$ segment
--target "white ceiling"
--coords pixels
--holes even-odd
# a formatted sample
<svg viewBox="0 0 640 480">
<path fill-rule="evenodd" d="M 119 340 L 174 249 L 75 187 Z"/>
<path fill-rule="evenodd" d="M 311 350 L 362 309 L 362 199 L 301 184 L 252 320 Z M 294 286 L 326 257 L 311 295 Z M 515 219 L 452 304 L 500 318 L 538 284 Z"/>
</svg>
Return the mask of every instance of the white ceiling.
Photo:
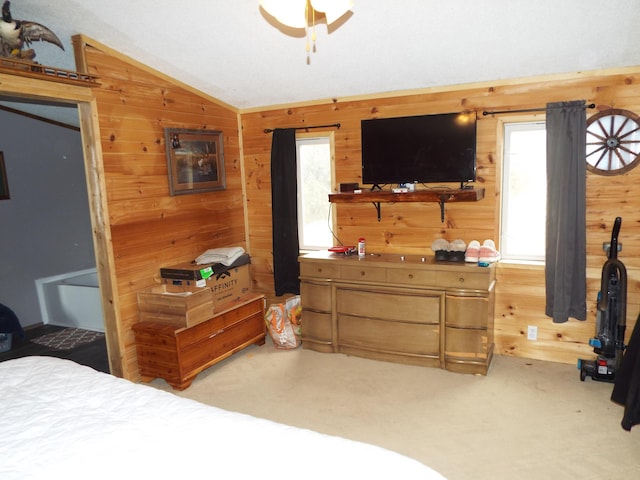
<svg viewBox="0 0 640 480">
<path fill-rule="evenodd" d="M 640 65 L 640 0 L 356 0 L 352 13 L 327 29 L 324 23 L 317 26 L 316 53 L 311 53 L 308 65 L 303 31 L 283 30 L 259 6 L 257 0 L 12 0 L 11 9 L 14 18 L 42 23 L 58 35 L 65 46 L 64 52 L 49 43 L 35 43 L 36 62 L 75 71 L 71 36 L 80 33 L 241 110 L 284 104 L 531 76 Z"/>
</svg>

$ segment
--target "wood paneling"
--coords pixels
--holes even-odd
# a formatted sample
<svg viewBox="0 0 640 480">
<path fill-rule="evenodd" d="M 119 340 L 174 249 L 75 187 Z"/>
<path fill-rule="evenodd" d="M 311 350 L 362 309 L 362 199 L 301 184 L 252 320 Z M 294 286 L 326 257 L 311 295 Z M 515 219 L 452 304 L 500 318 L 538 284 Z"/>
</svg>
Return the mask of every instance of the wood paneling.
<svg viewBox="0 0 640 480">
<path fill-rule="evenodd" d="M 137 321 L 136 292 L 155 283 L 160 266 L 192 259 L 207 247 L 238 244 L 248 247 L 252 257 L 251 269 L 255 289 L 266 294 L 269 302 L 275 301 L 273 281 L 270 161 L 271 135 L 263 133 L 265 128 L 299 127 L 340 123 L 341 129 L 334 129 L 336 182 L 360 182 L 360 120 L 369 118 L 441 113 L 469 110 L 478 112 L 478 185 L 485 188 L 485 199 L 473 204 L 447 204 L 445 220 L 442 224 L 437 203 L 383 204 L 380 223 L 372 206 L 344 204 L 333 207 L 338 227 L 335 233 L 344 244 L 355 244 L 359 236 L 366 236 L 368 252 L 431 254 L 430 246 L 435 238 L 499 241 L 501 154 L 500 125 L 516 116 L 482 116 L 484 110 L 541 108 L 548 102 L 583 99 L 602 108 L 613 107 L 640 112 L 640 68 L 495 82 L 349 99 L 240 112 L 242 131 L 238 131 L 238 111 L 126 59 L 106 48 L 83 44 L 84 57 L 78 63 L 100 78 L 101 87 L 92 89 L 95 98 L 101 150 L 91 159 L 105 189 L 106 211 L 96 213 L 108 229 L 96 233 L 110 246 L 100 259 L 109 264 L 113 294 L 110 304 L 116 312 L 117 328 L 107 337 L 123 365 L 122 376 L 136 379 L 137 367 L 131 325 Z M 593 353 L 587 342 L 595 333 L 595 301 L 605 257 L 601 243 L 609 241 L 614 217 L 624 217 L 619 240 L 624 246 L 619 257 L 628 269 L 627 333 L 633 328 L 640 304 L 640 199 L 633 188 L 640 182 L 640 168 L 618 177 L 587 176 L 587 320 L 554 324 L 544 313 L 544 268 L 539 266 L 500 263 L 497 269 L 495 316 L 495 353 L 571 363 Z M 223 129 L 228 189 L 222 192 L 172 197 L 168 193 L 163 128 L 168 127 Z M 526 340 L 527 325 L 538 326 L 538 341 Z"/>
<path fill-rule="evenodd" d="M 342 128 L 335 130 L 336 183 L 361 182 L 360 120 L 370 118 L 442 113 L 474 109 L 478 115 L 478 184 L 486 190 L 485 198 L 477 203 L 447 205 L 445 222 L 441 224 L 438 204 L 382 204 L 381 221 L 377 222 L 375 208 L 366 204 L 337 204 L 337 235 L 344 244 L 355 244 L 359 236 L 366 236 L 368 252 L 431 254 L 430 246 L 435 238 L 474 240 L 499 239 L 501 155 L 500 124 L 505 121 L 513 121 L 514 115 L 482 116 L 484 110 L 526 109 L 543 107 L 549 102 L 583 99 L 602 108 L 611 107 L 628 109 L 640 114 L 640 67 L 611 72 L 594 72 L 503 82 L 486 82 L 477 86 L 442 88 L 375 98 L 335 100 L 329 103 L 302 105 L 242 113 L 244 158 L 247 182 L 248 229 L 251 240 L 255 282 L 260 290 L 273 297 L 269 166 L 271 135 L 263 132 L 265 128 L 299 127 L 340 123 Z M 498 267 L 495 313 L 495 341 L 497 354 L 573 363 L 579 358 L 592 357 L 593 351 L 587 342 L 595 333 L 595 303 L 600 284 L 601 267 L 606 259 L 601 244 L 610 240 L 612 224 L 617 215 L 623 218 L 619 241 L 624 245 L 620 257 L 628 269 L 628 290 L 627 329 L 628 335 L 635 322 L 640 304 L 639 270 L 640 266 L 640 196 L 634 194 L 634 186 L 640 183 L 640 168 L 618 177 L 606 177 L 587 174 L 587 285 L 588 317 L 586 321 L 571 320 L 563 324 L 555 324 L 544 314 L 545 302 L 544 267 L 501 263 Z M 526 335 L 528 325 L 538 326 L 538 341 L 528 341 Z"/>
<path fill-rule="evenodd" d="M 98 175 L 104 179 L 107 201 L 104 213 L 111 238 L 112 263 L 110 274 L 114 284 L 115 325 L 110 326 L 118 335 L 107 337 L 111 343 L 110 354 L 118 357 L 111 361 L 118 363 L 117 373 L 134 380 L 139 378 L 132 325 L 139 321 L 135 293 L 158 282 L 160 267 L 191 260 L 206 249 L 220 246 L 245 245 L 245 229 L 238 122 L 238 114 L 161 76 L 142 68 L 111 52 L 88 43 L 82 43 L 83 63 L 88 72 L 100 73 L 100 87 L 92 89 L 96 101 L 102 154 Z M 164 136 L 164 127 L 219 130 L 223 131 L 225 166 L 227 188 L 221 191 L 171 197 L 169 191 Z"/>
</svg>

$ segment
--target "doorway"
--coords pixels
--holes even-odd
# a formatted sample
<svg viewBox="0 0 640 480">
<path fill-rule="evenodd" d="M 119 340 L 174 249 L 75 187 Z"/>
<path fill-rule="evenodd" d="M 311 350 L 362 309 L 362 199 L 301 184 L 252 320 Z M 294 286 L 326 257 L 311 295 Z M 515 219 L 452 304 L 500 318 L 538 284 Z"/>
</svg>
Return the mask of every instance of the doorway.
<svg viewBox="0 0 640 480">
<path fill-rule="evenodd" d="M 105 333 L 111 373 L 117 376 L 124 376 L 124 366 L 120 360 L 122 348 L 118 331 L 117 313 L 114 290 L 115 280 L 110 267 L 113 257 L 110 247 L 110 233 L 108 223 L 105 219 L 107 208 L 105 193 L 102 158 L 96 103 L 90 86 L 73 85 L 0 73 L 0 97 L 8 97 L 46 103 L 75 105 L 78 110 L 80 125 L 80 133 L 82 146 L 93 242 L 103 310 Z"/>
<path fill-rule="evenodd" d="M 3 126 L 3 135 L 0 144 L 7 172 L 10 198 L 0 203 L 3 231 L 0 246 L 4 269 L 9 274 L 0 276 L 0 290 L 3 300 L 17 315 L 24 328 L 43 323 L 63 325 L 73 312 L 68 308 L 57 308 L 54 316 L 47 314 L 56 298 L 53 294 L 56 290 L 39 288 L 43 279 L 54 276 L 69 277 L 71 273 L 96 267 L 82 146 L 76 106 L 63 108 L 33 103 L 25 105 L 38 115 L 19 110 L 24 104 L 13 102 L 11 98 L 1 98 L 0 122 Z M 75 126 L 51 120 L 57 118 L 65 119 L 65 115 L 75 115 Z M 91 318 L 99 317 L 102 330 L 102 309 L 98 300 L 98 310 Z M 77 327 L 83 328 L 84 319 L 76 318 Z M 57 305 L 64 307 L 63 303 L 58 300 Z M 91 292 L 94 298 L 98 292 Z"/>
</svg>

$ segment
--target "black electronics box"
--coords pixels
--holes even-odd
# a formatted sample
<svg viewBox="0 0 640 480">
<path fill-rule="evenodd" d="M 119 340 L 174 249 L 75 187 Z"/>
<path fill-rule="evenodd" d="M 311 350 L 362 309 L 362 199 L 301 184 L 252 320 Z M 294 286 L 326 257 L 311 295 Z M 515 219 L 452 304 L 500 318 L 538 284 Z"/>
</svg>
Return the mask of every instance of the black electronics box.
<svg viewBox="0 0 640 480">
<path fill-rule="evenodd" d="M 341 193 L 352 193 L 356 190 L 360 188 L 358 183 L 341 183 L 340 182 L 339 187 Z"/>
<path fill-rule="evenodd" d="M 205 264 L 199 265 L 195 263 L 184 263 L 160 269 L 161 278 L 175 280 L 191 280 L 195 281 L 204 279 L 221 274 L 231 269 L 251 263 L 249 254 L 245 253 L 238 258 L 235 262 L 228 266 L 221 263 L 211 264 Z"/>
</svg>

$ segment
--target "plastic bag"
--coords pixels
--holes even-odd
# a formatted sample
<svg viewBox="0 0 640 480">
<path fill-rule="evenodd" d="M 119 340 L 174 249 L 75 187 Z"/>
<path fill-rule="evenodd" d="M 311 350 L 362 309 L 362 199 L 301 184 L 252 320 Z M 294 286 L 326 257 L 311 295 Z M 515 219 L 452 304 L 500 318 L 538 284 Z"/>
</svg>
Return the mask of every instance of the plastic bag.
<svg viewBox="0 0 640 480">
<path fill-rule="evenodd" d="M 295 333 L 293 324 L 289 318 L 287 311 L 284 304 L 272 304 L 267 310 L 265 314 L 265 321 L 267 325 L 269 333 L 273 341 L 275 347 L 279 349 L 295 349 L 300 345 L 301 341 L 299 336 Z"/>
<path fill-rule="evenodd" d="M 285 303 L 285 311 L 289 320 L 293 327 L 295 335 L 300 339 L 302 335 L 301 331 L 302 325 L 302 310 L 300 298 L 300 294 L 287 299 Z"/>
</svg>

